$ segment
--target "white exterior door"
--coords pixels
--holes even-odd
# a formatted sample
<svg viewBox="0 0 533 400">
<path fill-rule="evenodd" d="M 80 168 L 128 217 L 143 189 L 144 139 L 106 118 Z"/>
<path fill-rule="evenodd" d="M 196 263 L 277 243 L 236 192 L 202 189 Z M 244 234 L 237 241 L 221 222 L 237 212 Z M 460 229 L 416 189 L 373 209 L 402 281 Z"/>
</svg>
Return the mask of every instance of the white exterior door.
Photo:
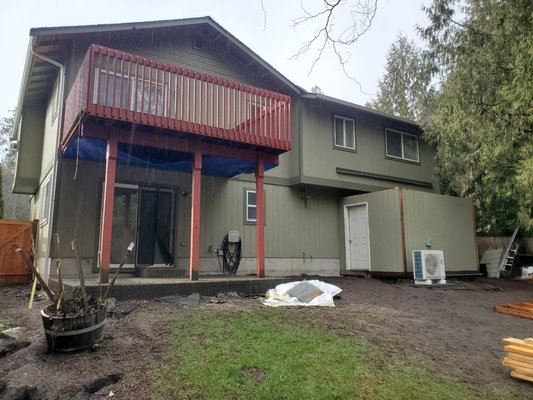
<svg viewBox="0 0 533 400">
<path fill-rule="evenodd" d="M 347 266 L 347 270 L 370 270 L 371 266 L 370 259 L 369 227 L 368 222 L 368 206 L 366 202 L 362 204 L 350 205 L 345 207 L 346 256 Z"/>
</svg>

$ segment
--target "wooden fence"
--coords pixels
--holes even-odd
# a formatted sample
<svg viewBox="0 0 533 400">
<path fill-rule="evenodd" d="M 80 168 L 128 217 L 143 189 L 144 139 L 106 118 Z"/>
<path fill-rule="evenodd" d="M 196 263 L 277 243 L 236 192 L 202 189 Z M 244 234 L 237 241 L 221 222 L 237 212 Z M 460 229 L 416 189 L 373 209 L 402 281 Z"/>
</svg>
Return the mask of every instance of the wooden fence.
<svg viewBox="0 0 533 400">
<path fill-rule="evenodd" d="M 477 234 L 477 244 L 480 258 L 486 250 L 495 249 L 505 249 L 508 243 L 511 238 L 510 236 L 506 236 L 490 234 Z M 533 237 L 527 237 L 519 241 L 520 243 L 519 253 L 524 254 L 529 254 L 533 255 Z"/>
<path fill-rule="evenodd" d="M 31 274 L 24 263 L 22 259 L 13 249 L 13 245 L 17 244 L 29 254 L 32 254 L 32 242 L 35 237 L 38 221 L 0 220 L 0 283 L 25 283 L 31 281 Z"/>
</svg>

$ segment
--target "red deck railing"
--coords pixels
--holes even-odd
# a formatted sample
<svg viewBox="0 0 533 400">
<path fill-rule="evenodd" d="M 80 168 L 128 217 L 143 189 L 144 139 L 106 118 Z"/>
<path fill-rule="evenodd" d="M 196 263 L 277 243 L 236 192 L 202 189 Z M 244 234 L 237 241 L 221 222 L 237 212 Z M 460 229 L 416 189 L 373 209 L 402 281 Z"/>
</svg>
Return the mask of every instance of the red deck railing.
<svg viewBox="0 0 533 400">
<path fill-rule="evenodd" d="M 66 102 L 64 128 L 64 137 L 68 135 L 75 126 L 79 116 L 83 114 L 185 132 L 284 151 L 291 150 L 291 98 L 286 95 L 238 83 L 116 50 L 92 44 L 84 59 Z"/>
</svg>

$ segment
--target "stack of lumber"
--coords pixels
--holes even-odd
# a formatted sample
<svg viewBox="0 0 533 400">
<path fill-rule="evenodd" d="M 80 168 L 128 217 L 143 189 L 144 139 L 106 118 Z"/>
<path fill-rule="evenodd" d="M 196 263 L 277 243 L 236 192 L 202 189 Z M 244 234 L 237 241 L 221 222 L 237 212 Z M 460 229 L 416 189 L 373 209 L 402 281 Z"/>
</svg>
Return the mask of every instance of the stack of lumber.
<svg viewBox="0 0 533 400">
<path fill-rule="evenodd" d="M 525 318 L 533 319 L 533 300 L 527 301 L 518 303 L 501 305 L 495 307 L 495 311 L 499 313 L 509 314 L 520 317 Z"/>
<path fill-rule="evenodd" d="M 502 364 L 512 368 L 511 376 L 528 381 L 533 382 L 533 338 L 528 338 L 523 340 L 512 338 L 506 338 L 502 340 L 505 344 L 504 348 L 507 353 L 505 358 L 503 359 Z"/>
</svg>

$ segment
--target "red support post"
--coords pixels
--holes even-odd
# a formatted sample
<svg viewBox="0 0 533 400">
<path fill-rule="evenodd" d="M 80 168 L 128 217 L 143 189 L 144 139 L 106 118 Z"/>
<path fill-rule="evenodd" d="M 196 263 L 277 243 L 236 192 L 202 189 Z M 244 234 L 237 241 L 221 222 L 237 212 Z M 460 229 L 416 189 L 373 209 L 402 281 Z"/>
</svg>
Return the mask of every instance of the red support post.
<svg viewBox="0 0 533 400">
<path fill-rule="evenodd" d="M 192 190 L 191 213 L 191 226 L 190 249 L 190 281 L 196 281 L 199 277 L 199 266 L 200 262 L 199 258 L 200 240 L 200 219 L 201 197 L 201 181 L 202 159 L 202 152 L 198 143 L 194 148 L 192 163 Z"/>
<path fill-rule="evenodd" d="M 256 253 L 257 267 L 256 274 L 258 278 L 263 278 L 265 275 L 265 250 L 264 219 L 264 191 L 263 187 L 264 171 L 264 162 L 261 156 L 258 154 L 255 171 L 256 183 Z"/>
<path fill-rule="evenodd" d="M 113 217 L 114 197 L 116 168 L 118 141 L 116 137 L 111 136 L 108 141 L 107 145 L 106 162 L 106 168 L 104 188 L 104 194 L 101 219 L 100 246 L 100 283 L 108 283 L 109 277 L 111 250 L 112 227 Z"/>
</svg>

